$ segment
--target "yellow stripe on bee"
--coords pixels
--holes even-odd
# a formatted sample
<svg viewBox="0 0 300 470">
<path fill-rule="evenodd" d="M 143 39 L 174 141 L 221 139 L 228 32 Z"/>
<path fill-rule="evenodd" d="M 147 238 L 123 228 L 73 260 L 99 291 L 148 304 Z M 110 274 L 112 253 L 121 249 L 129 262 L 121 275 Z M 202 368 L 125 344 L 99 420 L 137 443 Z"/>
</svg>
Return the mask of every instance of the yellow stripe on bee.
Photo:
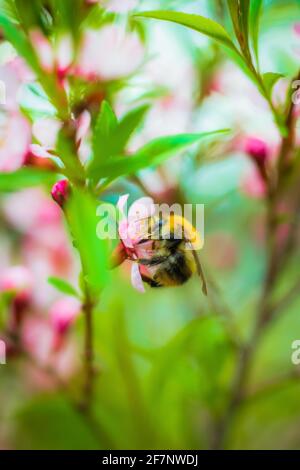
<svg viewBox="0 0 300 470">
<path fill-rule="evenodd" d="M 193 249 L 198 250 L 202 248 L 204 244 L 204 240 L 194 226 L 186 219 L 182 216 L 174 214 L 170 215 L 169 228 L 170 232 L 176 232 L 176 227 L 180 227 L 184 235 L 185 239 L 191 243 Z"/>
</svg>

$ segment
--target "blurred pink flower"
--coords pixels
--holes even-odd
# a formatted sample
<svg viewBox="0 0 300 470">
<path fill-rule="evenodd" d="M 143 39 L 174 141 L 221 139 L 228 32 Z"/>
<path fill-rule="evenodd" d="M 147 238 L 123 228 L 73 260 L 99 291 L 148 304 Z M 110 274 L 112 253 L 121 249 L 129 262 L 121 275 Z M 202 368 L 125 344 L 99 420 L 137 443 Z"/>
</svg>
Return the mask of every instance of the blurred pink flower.
<svg viewBox="0 0 300 470">
<path fill-rule="evenodd" d="M 38 57 L 40 64 L 46 73 L 51 73 L 56 72 L 59 79 L 63 79 L 72 63 L 73 57 L 73 47 L 71 38 L 69 35 L 65 35 L 58 38 L 55 45 L 51 43 L 49 39 L 38 29 L 34 29 L 30 31 L 30 38 Z"/>
<path fill-rule="evenodd" d="M 58 225 L 61 221 L 61 214 L 59 209 L 55 203 L 41 189 L 31 188 L 13 194 L 5 197 L 3 207 L 6 218 L 16 229 L 24 233 L 38 236 L 38 232 L 42 229 L 45 224 L 49 225 Z"/>
<path fill-rule="evenodd" d="M 18 169 L 25 163 L 31 140 L 31 130 L 29 122 L 19 113 L 15 111 L 12 111 L 5 114 L 1 115 L 0 120 L 0 172 L 10 172 Z"/>
<path fill-rule="evenodd" d="M 300 36 L 300 22 L 298 22 L 294 24 L 294 28 L 293 28 L 296 35 Z"/>
<path fill-rule="evenodd" d="M 3 211 L 6 218 L 13 228 L 23 234 L 23 237 L 20 246 L 21 250 L 22 262 L 28 267 L 34 278 L 35 283 L 34 296 L 34 301 L 37 306 L 44 307 L 57 298 L 57 293 L 53 287 L 47 283 L 47 278 L 50 276 L 64 277 L 72 282 L 78 276 L 78 266 L 77 259 L 73 252 L 69 238 L 64 226 L 61 209 L 50 197 L 40 189 L 28 189 L 5 197 L 3 203 Z"/>
<path fill-rule="evenodd" d="M 61 299 L 60 299 L 53 304 L 49 311 L 50 319 L 51 324 L 56 334 L 60 336 L 66 334 L 80 313 L 81 309 L 81 305 L 80 301 L 74 298 L 70 297 L 66 297 Z"/>
<path fill-rule="evenodd" d="M 130 33 L 126 32 L 118 25 L 111 24 L 103 27 L 99 30 L 90 30 L 86 32 L 84 38 L 76 69 L 76 73 L 87 78 L 97 78 L 103 80 L 111 80 L 121 78 L 134 72 L 141 63 L 144 55 L 144 48 L 139 38 L 136 33 Z"/>
<path fill-rule="evenodd" d="M 241 183 L 241 191 L 245 194 L 250 197 L 259 199 L 262 198 L 266 195 L 267 189 L 266 184 L 261 175 L 255 167 L 254 169 L 250 170 L 248 174 L 243 177 Z"/>
<path fill-rule="evenodd" d="M 50 322 L 45 318 L 40 315 L 27 316 L 23 324 L 22 331 L 22 343 L 24 348 L 27 352 L 34 360 L 39 367 L 41 367 L 40 372 L 42 372 L 44 367 L 46 373 L 47 369 L 50 368 L 61 378 L 68 378 L 74 374 L 78 366 L 78 354 L 74 343 L 67 338 L 61 343 L 59 348 L 55 348 L 56 344 L 55 338 L 56 334 Z"/>
<path fill-rule="evenodd" d="M 33 290 L 33 285 L 34 281 L 31 273 L 26 267 L 22 266 L 12 266 L 5 269 L 0 275 L 0 292 L 9 292 L 13 293 L 23 300 L 30 298 Z"/>
<path fill-rule="evenodd" d="M 39 143 L 30 145 L 30 150 L 33 155 L 40 158 L 52 158 L 55 153 L 56 143 L 58 134 L 62 127 L 62 123 L 58 120 L 54 118 L 43 118 L 35 121 L 33 125 L 33 134 Z M 76 140 L 78 149 L 89 132 L 91 121 L 91 117 L 89 112 L 84 110 L 75 121 L 76 133 Z"/>
</svg>

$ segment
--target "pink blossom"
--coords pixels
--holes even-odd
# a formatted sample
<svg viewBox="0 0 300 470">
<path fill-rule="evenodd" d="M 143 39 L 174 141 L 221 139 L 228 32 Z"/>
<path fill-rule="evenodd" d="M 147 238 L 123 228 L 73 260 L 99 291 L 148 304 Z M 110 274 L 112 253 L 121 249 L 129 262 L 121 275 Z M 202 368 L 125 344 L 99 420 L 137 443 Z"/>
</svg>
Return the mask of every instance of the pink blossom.
<svg viewBox="0 0 300 470">
<path fill-rule="evenodd" d="M 78 261 L 74 254 L 68 235 L 65 230 L 62 211 L 56 203 L 52 200 L 50 196 L 40 189 L 27 189 L 11 195 L 6 196 L 3 201 L 3 212 L 6 219 L 14 229 L 18 231 L 23 235 L 20 255 L 23 263 L 29 269 L 33 276 L 35 284 L 34 295 L 34 303 L 40 307 L 47 307 L 49 303 L 57 298 L 57 292 L 47 281 L 47 277 L 52 276 L 62 277 L 72 282 L 75 281 L 79 273 Z"/>
<path fill-rule="evenodd" d="M 81 303 L 77 299 L 70 297 L 66 297 L 59 300 L 53 304 L 49 312 L 50 318 L 51 323 L 53 328 L 57 335 L 62 335 L 66 334 L 69 329 L 79 315 L 81 308 Z"/>
<path fill-rule="evenodd" d="M 55 340 L 56 334 L 50 322 L 45 318 L 40 315 L 34 315 L 26 317 L 22 327 L 22 334 L 21 338 L 23 347 L 34 360 L 40 368 L 41 366 L 40 373 L 44 367 L 45 371 L 49 368 L 56 372 L 58 376 L 65 379 L 71 377 L 78 368 L 79 363 L 74 342 L 67 338 L 59 344 L 59 348 L 55 347 L 57 342 Z"/>
<path fill-rule="evenodd" d="M 39 29 L 35 29 L 30 32 L 30 37 L 32 44 L 33 44 L 41 65 L 45 71 L 49 73 L 52 72 L 54 65 L 54 54 L 52 46 L 50 42 L 43 34 Z"/>
<path fill-rule="evenodd" d="M 28 121 L 19 113 L 15 111 L 13 111 L 1 116 L 0 127 L 0 172 L 10 172 L 19 169 L 25 162 L 31 140 L 31 129 Z"/>
<path fill-rule="evenodd" d="M 48 228 L 59 225 L 61 222 L 61 214 L 59 209 L 55 203 L 41 189 L 33 188 L 20 191 L 20 192 L 5 197 L 3 207 L 6 218 L 16 229 L 23 233 L 38 236 L 39 231 L 47 224 Z"/>
<path fill-rule="evenodd" d="M 144 258 L 149 255 L 148 248 L 144 243 L 143 246 L 139 245 L 139 241 L 144 237 L 145 225 L 147 218 L 153 216 L 155 212 L 155 208 L 153 200 L 148 197 L 140 198 L 133 204 L 131 206 L 128 212 L 128 216 L 126 216 L 125 211 L 129 195 L 128 194 L 120 197 L 117 206 L 122 216 L 122 219 L 119 224 L 119 235 L 125 250 L 127 258 L 133 261 L 131 273 L 131 278 L 132 284 L 139 292 L 145 292 L 140 267 L 137 263 L 138 258 Z"/>
<path fill-rule="evenodd" d="M 55 44 L 52 44 L 48 38 L 38 29 L 30 30 L 30 38 L 38 57 L 41 66 L 45 72 L 50 73 L 56 72 L 58 80 L 63 80 L 68 72 L 73 60 L 73 56 L 74 54 L 72 40 L 70 35 L 66 34 L 58 38 Z"/>
<path fill-rule="evenodd" d="M 80 115 L 76 121 L 76 130 L 77 128 L 76 135 L 76 141 L 79 147 L 83 140 L 87 135 L 89 131 L 91 123 L 91 117 L 90 113 L 86 110 L 85 109 Z"/>
<path fill-rule="evenodd" d="M 127 33 L 118 25 L 111 24 L 105 26 L 99 30 L 88 30 L 85 34 L 76 70 L 78 74 L 88 78 L 94 77 L 104 80 L 112 80 L 121 78 L 129 75 L 137 69 L 143 59 L 144 51 L 141 41 L 136 33 Z"/>
<path fill-rule="evenodd" d="M 33 289 L 33 278 L 31 273 L 26 267 L 22 266 L 11 266 L 3 271 L 0 276 L 0 291 L 5 292 L 12 292 L 19 296 L 18 297 L 23 299 L 27 299 L 31 296 Z"/>
</svg>

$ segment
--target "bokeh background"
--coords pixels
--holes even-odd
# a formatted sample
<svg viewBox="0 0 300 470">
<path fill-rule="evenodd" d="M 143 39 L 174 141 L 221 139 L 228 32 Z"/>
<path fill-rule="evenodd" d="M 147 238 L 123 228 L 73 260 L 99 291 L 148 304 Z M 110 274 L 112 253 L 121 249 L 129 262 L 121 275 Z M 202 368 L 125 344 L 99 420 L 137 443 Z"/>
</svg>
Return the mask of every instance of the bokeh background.
<svg viewBox="0 0 300 470">
<path fill-rule="evenodd" d="M 82 378 L 83 342 L 84 331 L 82 315 L 76 299 L 57 290 L 48 280 L 52 275 L 78 286 L 79 263 L 60 208 L 51 198 L 51 181 L 44 184 L 27 183 L 12 190 L 0 174 L 0 266 L 1 290 L 0 315 L 3 337 L 7 342 L 7 365 L 0 365 L 0 447 L 4 449 L 130 449 L 146 448 L 177 449 L 210 449 L 216 424 L 226 407 L 236 360 L 236 344 L 246 339 L 255 317 L 265 269 L 265 186 L 253 158 L 259 142 L 261 152 L 275 159 L 280 137 L 267 104 L 250 81 L 217 44 L 196 32 L 166 22 L 133 20 L 130 13 L 151 9 L 165 9 L 195 13 L 214 19 L 233 31 L 225 2 L 214 0 L 134 1 L 120 0 L 106 4 L 113 12 L 99 19 L 95 16 L 85 28 L 95 35 L 84 42 L 80 66 L 85 70 L 96 68 L 102 82 L 99 93 L 111 97 L 118 116 L 145 99 L 151 106 L 144 122 L 130 141 L 129 153 L 157 136 L 231 128 L 230 133 L 182 152 L 157 168 L 144 169 L 134 177 L 120 179 L 102 195 L 105 200 L 115 204 L 121 194 L 129 193 L 131 202 L 146 194 L 158 201 L 205 204 L 205 243 L 200 255 L 210 288 L 210 298 L 204 298 L 197 276 L 183 287 L 136 292 L 130 282 L 130 272 L 126 263 L 110 272 L 94 317 L 94 331 L 96 375 L 92 417 L 83 415 L 76 407 Z M 300 448 L 300 385 L 296 366 L 291 362 L 292 342 L 300 337 L 299 297 L 267 329 L 258 346 L 247 382 L 247 394 L 228 430 L 225 447 L 233 449 Z M 20 165 L 17 160 L 30 152 L 29 144 L 38 143 L 50 148 L 54 130 L 53 109 L 10 44 L 3 38 L 0 45 L 0 79 L 7 84 L 7 95 L 1 118 L 5 130 L 0 143 L 0 165 L 2 171 L 15 171 Z M 283 102 L 291 78 L 298 72 L 300 55 L 300 5 L 297 1 L 266 0 L 261 18 L 260 37 L 260 62 L 262 71 L 278 72 L 284 76 L 274 86 L 273 101 L 279 105 Z M 16 303 L 21 312 L 23 303 L 27 305 L 20 334 L 24 350 L 21 354 L 6 334 Z M 285 289 L 299 273 L 299 256 L 296 252 L 281 281 L 279 289 Z M 4 0 L 0 7 L 9 18 L 12 13 Z M 89 152 L 89 143 L 82 143 L 82 155 Z M 10 166 L 5 160 L 10 153 L 16 156 Z M 116 48 L 115 37 L 122 31 L 122 39 Z M 113 77 L 115 87 L 105 88 Z"/>
</svg>

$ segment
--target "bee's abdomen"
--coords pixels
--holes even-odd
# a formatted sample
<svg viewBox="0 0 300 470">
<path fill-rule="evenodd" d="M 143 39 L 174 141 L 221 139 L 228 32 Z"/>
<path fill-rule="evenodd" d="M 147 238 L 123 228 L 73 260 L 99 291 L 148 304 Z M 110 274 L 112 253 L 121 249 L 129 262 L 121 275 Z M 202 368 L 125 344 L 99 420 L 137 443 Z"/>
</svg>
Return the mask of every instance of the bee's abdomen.
<svg viewBox="0 0 300 470">
<path fill-rule="evenodd" d="M 191 276 L 192 272 L 188 265 L 184 256 L 181 252 L 177 252 L 170 255 L 166 261 L 162 264 L 156 273 L 154 279 L 158 282 L 163 285 L 180 285 L 185 283 Z"/>
</svg>

